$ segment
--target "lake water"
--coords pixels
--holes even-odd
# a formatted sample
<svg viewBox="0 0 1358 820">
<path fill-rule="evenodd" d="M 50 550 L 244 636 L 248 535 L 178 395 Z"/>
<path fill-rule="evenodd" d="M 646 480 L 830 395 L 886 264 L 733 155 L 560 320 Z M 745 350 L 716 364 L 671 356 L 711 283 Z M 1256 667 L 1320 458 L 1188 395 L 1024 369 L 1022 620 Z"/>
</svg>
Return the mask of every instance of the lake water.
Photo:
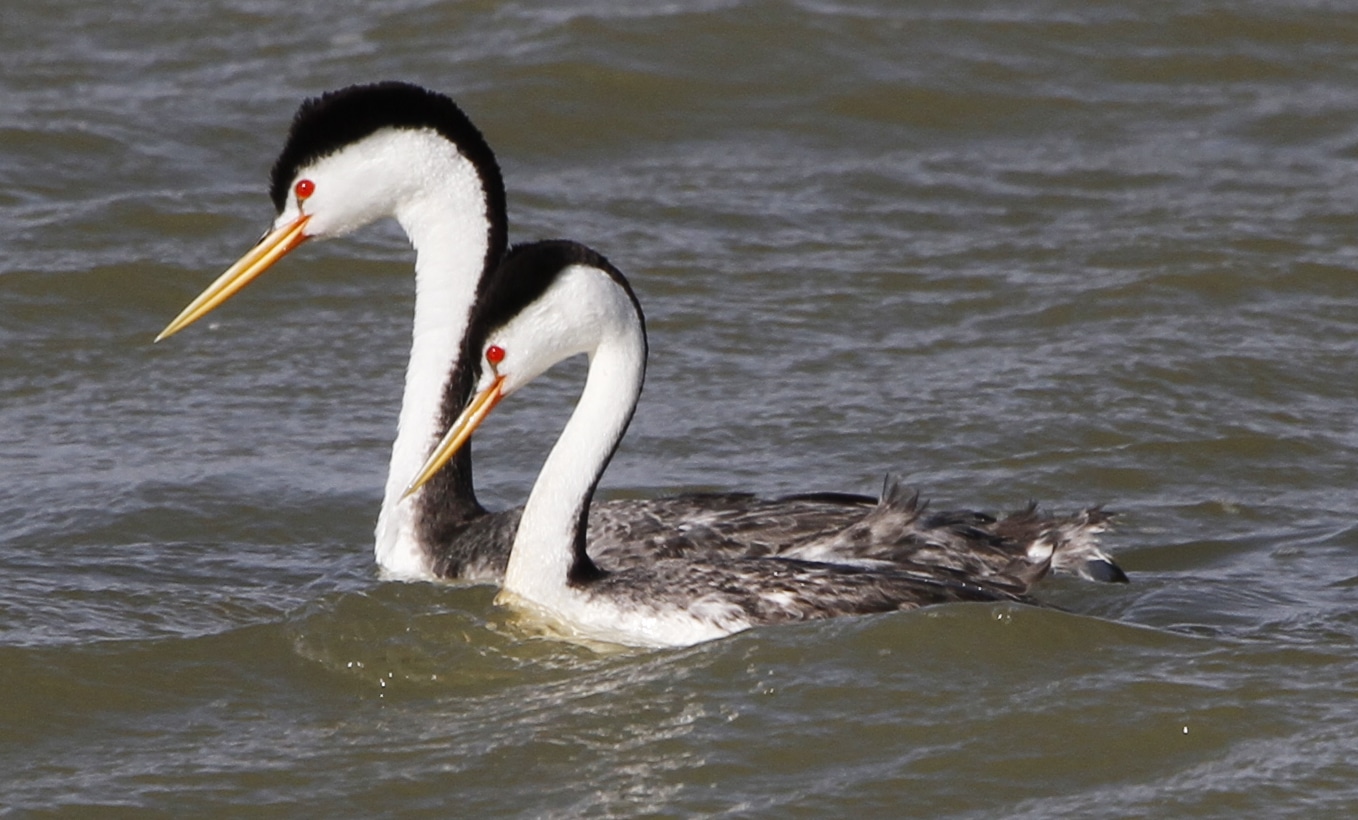
<svg viewBox="0 0 1358 820">
<path fill-rule="evenodd" d="M 0 712 L 0 817 L 218 816 L 1343 817 L 1358 812 L 1358 424 L 1358 10 L 1332 2 L 865 2 L 521 3 L 32 0 L 0 10 Z M 1104 502 L 1121 516 L 1107 543 L 1133 577 L 1126 587 L 1052 579 L 1039 593 L 1064 611 L 977 605 L 760 630 L 685 650 L 605 654 L 531 637 L 481 588 L 380 580 L 370 553 L 408 343 L 413 256 L 394 224 L 304 248 L 205 322 L 155 347 L 150 339 L 268 225 L 267 174 L 298 102 L 325 89 L 388 78 L 415 81 L 454 96 L 483 130 L 505 169 L 513 239 L 570 236 L 600 249 L 630 277 L 648 314 L 652 355 L 645 397 L 601 491 L 611 497 L 695 488 L 875 492 L 890 471 L 943 507 L 1016 508 L 1032 497 L 1058 511 Z M 477 438 L 478 484 L 489 506 L 521 503 L 578 390 L 583 368 L 575 364 L 508 402 Z"/>
</svg>

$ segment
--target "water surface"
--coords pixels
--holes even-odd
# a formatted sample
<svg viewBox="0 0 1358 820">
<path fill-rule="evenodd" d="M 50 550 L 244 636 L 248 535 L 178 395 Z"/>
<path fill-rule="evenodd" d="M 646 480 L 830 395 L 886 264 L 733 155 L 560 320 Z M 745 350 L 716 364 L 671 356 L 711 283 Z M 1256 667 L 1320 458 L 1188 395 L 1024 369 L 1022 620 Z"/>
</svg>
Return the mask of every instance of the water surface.
<svg viewBox="0 0 1358 820">
<path fill-rule="evenodd" d="M 16 816 L 695 816 L 1349 816 L 1356 808 L 1358 624 L 1355 230 L 1358 226 L 1358 13 L 1324 2 L 997 3 L 892 2 L 496 3 L 145 2 L 122 8 L 80 0 L 41 0 L 0 13 L 0 522 L 0 813 Z M 372 532 L 395 422 L 412 299 L 411 252 L 392 224 L 304 249 L 200 326 L 155 347 L 149 339 L 269 223 L 265 179 L 298 101 L 328 88 L 393 77 L 451 93 L 482 128 L 504 166 L 515 240 L 568 235 L 597 247 L 630 276 L 647 312 L 653 350 L 645 397 L 602 490 L 608 496 L 709 488 L 875 492 L 890 471 L 941 505 L 1009 509 L 1034 498 L 1059 511 L 1104 502 L 1121 514 L 1109 543 L 1134 578 L 1126 588 L 1054 580 L 1041 593 L 1066 611 L 979 605 L 763 630 L 682 651 L 602 653 L 534 638 L 482 588 L 382 582 L 372 566 Z M 561 369 L 499 411 L 477 443 L 478 483 L 488 505 L 520 503 L 581 382 L 579 365 Z"/>
</svg>

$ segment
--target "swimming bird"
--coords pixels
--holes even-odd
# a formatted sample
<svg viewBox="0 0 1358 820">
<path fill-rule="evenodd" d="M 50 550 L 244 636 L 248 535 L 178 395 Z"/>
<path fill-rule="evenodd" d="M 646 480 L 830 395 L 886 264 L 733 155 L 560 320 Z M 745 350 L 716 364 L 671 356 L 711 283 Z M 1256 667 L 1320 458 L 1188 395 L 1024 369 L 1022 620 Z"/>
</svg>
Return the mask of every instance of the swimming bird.
<svg viewBox="0 0 1358 820">
<path fill-rule="evenodd" d="M 850 532 L 806 532 L 779 557 L 743 558 L 697 551 L 609 571 L 592 561 L 586 538 L 593 494 L 634 413 L 643 385 L 648 349 L 641 307 L 625 277 L 601 255 L 575 242 L 538 242 L 514 249 L 493 276 L 471 325 L 467 349 L 482 365 L 476 394 L 410 485 L 413 492 L 457 452 L 498 403 L 565 358 L 588 354 L 588 375 L 576 407 L 545 462 L 522 511 L 506 570 L 500 598 L 544 614 L 554 627 L 572 637 L 643 646 L 688 645 L 767 624 L 908 609 L 954 601 L 1027 601 L 1028 588 L 1049 569 L 1056 546 L 1052 539 L 972 544 L 973 568 L 905 559 L 868 565 L 794 559 L 819 540 L 854 539 Z M 900 539 L 904 551 L 919 545 L 918 508 L 889 492 L 875 509 L 854 525 L 871 539 L 875 523 L 892 522 L 879 537 Z"/>
<path fill-rule="evenodd" d="M 490 277 L 507 257 L 507 219 L 502 175 L 489 145 L 460 108 L 449 97 L 407 83 L 387 82 L 332 91 L 302 103 L 271 173 L 269 193 L 278 215 L 257 244 L 188 305 L 156 339 L 168 338 L 216 308 L 308 239 L 342 236 L 382 218 L 395 218 L 414 246 L 416 294 L 411 349 L 388 476 L 375 533 L 375 559 L 387 577 L 411 579 L 441 578 L 496 582 L 503 576 L 520 511 L 487 512 L 475 498 L 470 448 L 461 448 L 416 494 L 403 498 L 407 482 L 465 406 L 480 371 L 479 362 L 462 354 L 464 343 Z M 976 513 L 921 513 L 907 495 L 893 489 L 887 516 L 877 498 L 826 492 L 767 500 L 748 493 L 712 493 L 604 502 L 590 507 L 591 554 L 601 567 L 616 568 L 697 551 L 753 557 L 785 553 L 812 532 L 822 538 L 803 547 L 804 555 L 874 563 L 904 557 L 898 538 L 885 538 L 906 519 L 930 533 L 907 551 L 914 560 L 930 556 L 941 565 L 968 565 L 993 542 L 1047 539 L 1059 544 L 1053 566 L 1096 580 L 1126 580 L 1125 574 L 1096 544 L 1108 517 L 1096 508 L 1067 518 L 1049 518 L 1030 511 L 998 521 Z"/>
</svg>

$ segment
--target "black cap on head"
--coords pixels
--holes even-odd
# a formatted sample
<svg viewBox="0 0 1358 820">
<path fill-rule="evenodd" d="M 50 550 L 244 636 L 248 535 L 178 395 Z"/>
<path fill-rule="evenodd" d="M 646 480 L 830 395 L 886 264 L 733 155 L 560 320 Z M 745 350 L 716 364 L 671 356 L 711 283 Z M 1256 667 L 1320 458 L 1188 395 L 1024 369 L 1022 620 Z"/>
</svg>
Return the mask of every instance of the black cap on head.
<svg viewBox="0 0 1358 820">
<path fill-rule="evenodd" d="M 494 156 L 484 138 L 461 109 L 448 97 L 409 83 L 389 81 L 374 84 L 353 86 L 329 92 L 303 102 L 296 113 L 284 148 L 271 171 L 270 196 L 277 211 L 281 212 L 287 200 L 289 187 L 300 168 L 331 154 L 384 128 L 432 129 L 457 145 L 461 154 L 475 165 L 482 178 L 491 213 L 504 213 L 505 201 L 502 177 Z"/>
<path fill-rule="evenodd" d="M 566 268 L 577 265 L 595 267 L 611 278 L 626 292 L 644 328 L 644 314 L 632 288 L 626 277 L 600 253 L 578 242 L 557 239 L 525 243 L 512 247 L 484 287 L 474 309 L 464 343 L 466 347 L 464 352 L 473 362 L 479 359 L 481 346 L 489 334 L 506 323 L 543 295 Z"/>
</svg>

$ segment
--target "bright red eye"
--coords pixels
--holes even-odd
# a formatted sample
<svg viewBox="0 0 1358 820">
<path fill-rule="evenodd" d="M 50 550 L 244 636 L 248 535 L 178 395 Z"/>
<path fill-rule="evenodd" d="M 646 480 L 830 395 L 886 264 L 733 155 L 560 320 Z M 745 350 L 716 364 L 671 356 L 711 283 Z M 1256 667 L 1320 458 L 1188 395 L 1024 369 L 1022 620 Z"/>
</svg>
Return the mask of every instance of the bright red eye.
<svg viewBox="0 0 1358 820">
<path fill-rule="evenodd" d="M 487 348 L 485 355 L 487 361 L 493 365 L 499 363 L 505 358 L 505 350 L 497 345 L 493 345 Z"/>
<path fill-rule="evenodd" d="M 295 184 L 294 189 L 298 201 L 308 199 L 315 191 L 315 186 L 314 182 L 308 179 L 302 179 Z"/>
</svg>

